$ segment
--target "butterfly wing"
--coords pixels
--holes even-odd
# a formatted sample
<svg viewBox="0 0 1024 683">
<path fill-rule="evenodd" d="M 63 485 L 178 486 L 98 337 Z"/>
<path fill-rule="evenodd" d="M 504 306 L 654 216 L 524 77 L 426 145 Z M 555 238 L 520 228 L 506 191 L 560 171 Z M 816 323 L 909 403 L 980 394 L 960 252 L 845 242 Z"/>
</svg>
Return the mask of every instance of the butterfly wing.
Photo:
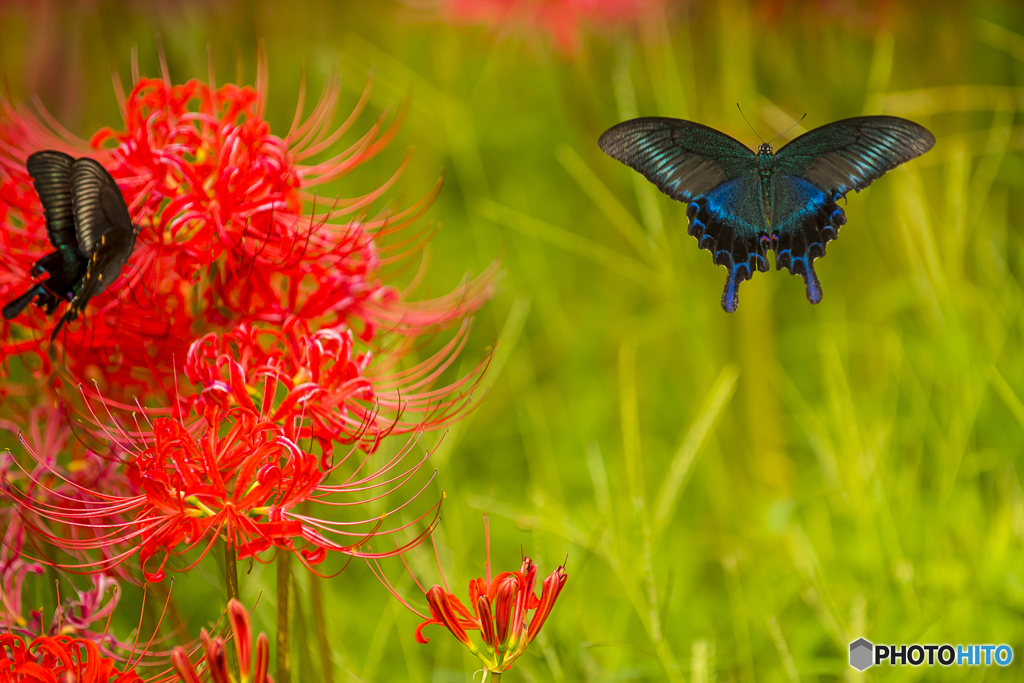
<svg viewBox="0 0 1024 683">
<path fill-rule="evenodd" d="M 766 256 L 770 243 L 761 208 L 760 180 L 756 155 L 740 142 L 707 126 L 684 120 L 656 117 L 647 117 L 626 121 L 610 128 L 599 138 L 599 146 L 605 153 L 638 171 L 670 197 L 687 205 L 688 233 L 696 238 L 700 247 L 711 252 L 715 263 L 727 267 L 728 273 L 721 304 L 726 311 L 734 311 L 738 303 L 738 284 L 752 276 L 754 270 L 766 271 L 768 267 Z"/>
<path fill-rule="evenodd" d="M 35 188 L 43 206 L 48 237 L 59 258 L 45 257 L 32 266 L 32 274 L 37 277 L 46 271 L 50 276 L 45 287 L 60 297 L 70 298 L 74 286 L 80 278 L 85 268 L 84 259 L 79 251 L 75 227 L 71 182 L 71 168 L 75 159 L 64 153 L 52 150 L 44 150 L 30 155 L 26 163 L 26 168 L 34 183 Z"/>
<path fill-rule="evenodd" d="M 792 273 L 804 277 L 807 297 L 811 303 L 819 303 L 823 294 L 813 267 L 813 259 L 824 256 L 827 243 L 837 238 L 839 229 L 846 221 L 845 212 L 835 203 L 851 190 L 859 191 L 891 169 L 930 150 L 936 139 L 927 129 L 911 121 L 892 116 L 870 116 L 841 120 L 810 131 L 782 147 L 774 157 L 772 230 L 777 269 L 787 268 Z"/>
<path fill-rule="evenodd" d="M 83 158 L 75 161 L 72 166 L 70 176 L 76 235 L 79 251 L 88 258 L 92 257 L 102 236 L 112 229 L 127 233 L 134 231 L 125 201 L 119 188 L 114 180 L 102 165 L 92 159 Z"/>
<path fill-rule="evenodd" d="M 58 252 L 69 252 L 74 257 L 78 247 L 72 206 L 71 167 L 74 162 L 73 157 L 61 152 L 50 150 L 33 153 L 26 161 L 26 168 L 33 181 L 37 193 L 43 206 L 48 236 L 51 243 Z"/>
<path fill-rule="evenodd" d="M 63 323 L 76 319 L 93 297 L 103 291 L 118 277 L 134 250 L 137 232 L 131 221 L 125 201 L 115 181 L 99 163 L 85 157 L 75 161 L 71 170 L 71 185 L 77 237 L 81 253 L 88 258 L 88 267 L 81 285 L 69 309 L 62 317 L 51 338 L 55 338 Z"/>
<path fill-rule="evenodd" d="M 26 162 L 26 168 L 33 182 L 43 207 L 48 238 L 55 250 L 34 263 L 31 270 L 32 277 L 40 277 L 44 272 L 50 276 L 43 282 L 34 284 L 27 292 L 3 306 L 2 314 L 5 319 L 13 319 L 30 303 L 34 301 L 48 313 L 52 313 L 61 298 L 71 299 L 75 285 L 80 279 L 85 269 L 85 260 L 78 251 L 72 203 L 70 172 L 74 159 L 68 155 L 54 150 L 45 150 L 30 155 Z"/>
</svg>

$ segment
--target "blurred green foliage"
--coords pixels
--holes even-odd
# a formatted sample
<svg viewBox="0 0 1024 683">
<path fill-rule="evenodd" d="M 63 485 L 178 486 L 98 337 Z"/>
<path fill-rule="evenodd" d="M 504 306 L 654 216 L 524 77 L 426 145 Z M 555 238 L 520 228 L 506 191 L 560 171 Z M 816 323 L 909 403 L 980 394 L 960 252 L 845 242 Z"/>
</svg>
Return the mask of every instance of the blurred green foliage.
<svg viewBox="0 0 1024 683">
<path fill-rule="evenodd" d="M 79 136 L 119 121 L 108 75 L 112 66 L 128 81 L 133 44 L 146 73 L 159 73 L 153 31 L 160 33 L 174 82 L 207 75 L 207 44 L 220 82 L 254 76 L 256 36 L 266 41 L 271 77 L 269 117 L 274 131 L 288 130 L 303 72 L 312 97 L 332 69 L 340 69 L 347 90 L 341 113 L 353 105 L 372 67 L 376 83 L 365 125 L 388 103 L 411 97 L 408 122 L 386 156 L 330 189 L 350 197 L 388 176 L 411 144 L 417 151 L 395 197 L 406 204 L 427 193 L 442 168 L 447 182 L 429 216 L 444 226 L 432 241 L 427 292 L 443 292 L 500 256 L 507 271 L 499 295 L 479 315 L 465 363 L 476 363 L 487 345 L 500 338 L 479 408 L 446 435 L 433 460 L 447 498 L 436 546 L 453 592 L 484 572 L 482 513 L 490 514 L 495 570 L 516 568 L 524 551 L 547 573 L 568 556 L 569 582 L 539 640 L 506 677 L 510 681 L 972 680 L 1020 680 L 1024 655 L 1024 357 L 1022 353 L 1024 9 L 1019 3 L 876 5 L 869 23 L 794 3 L 773 16 L 738 2 L 696 4 L 663 22 L 589 35 L 580 55 L 557 55 L 542 37 L 447 26 L 421 9 L 387 3 L 99 3 L 5 6 L 0 25 L 0 63 L 16 98 L 35 90 L 58 119 Z M 926 124 L 939 139 L 933 150 L 848 199 L 848 223 L 817 267 L 826 296 L 820 306 L 807 305 L 800 278 L 773 271 L 743 285 L 738 314 L 724 314 L 718 305 L 725 274 L 686 234 L 685 209 L 597 150 L 596 138 L 608 125 L 639 114 L 692 118 L 755 145 L 736 102 L 766 139 L 808 115 L 786 138 L 840 117 L 892 113 Z M 416 619 L 389 597 L 363 565 L 355 564 L 320 586 L 337 681 L 469 681 L 475 662 L 442 628 L 428 629 L 429 646 L 412 641 Z M 1018 658 L 1008 670 L 877 668 L 860 675 L 847 665 L 847 644 L 861 635 L 876 643 L 1009 643 Z M 212 557 L 173 588 L 193 632 L 219 614 L 220 573 Z M 298 572 L 299 625 L 293 639 L 296 681 L 324 680 L 310 618 L 311 581 Z M 242 597 L 257 607 L 255 628 L 273 631 L 273 573 L 259 567 L 242 578 Z M 438 581 L 429 547 L 414 551 L 410 564 L 424 582 Z M 398 562 L 384 564 L 404 593 L 422 602 Z M 138 596 L 127 596 L 121 619 L 130 629 Z"/>
</svg>

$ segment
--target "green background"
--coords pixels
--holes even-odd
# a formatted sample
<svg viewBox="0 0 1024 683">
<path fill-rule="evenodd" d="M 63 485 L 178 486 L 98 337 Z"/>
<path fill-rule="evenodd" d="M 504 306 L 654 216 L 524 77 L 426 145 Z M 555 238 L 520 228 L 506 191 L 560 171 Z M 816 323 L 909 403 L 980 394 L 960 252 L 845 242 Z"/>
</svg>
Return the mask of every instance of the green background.
<svg viewBox="0 0 1024 683">
<path fill-rule="evenodd" d="M 1024 185 L 1024 8 L 1017 3 L 906 4 L 703 3 L 672 10 L 668 21 L 587 32 L 577 55 L 560 54 L 543 33 L 448 25 L 414 3 L 95 3 L 6 4 L 0 12 L 0 65 L 16 100 L 36 92 L 58 120 L 81 137 L 120 120 L 110 80 L 111 67 L 128 83 L 133 44 L 144 74 L 159 75 L 155 31 L 160 34 L 173 82 L 206 77 L 208 44 L 219 82 L 254 79 L 257 38 L 264 40 L 270 68 L 269 122 L 281 134 L 290 126 L 303 70 L 309 86 L 307 113 L 332 69 L 340 70 L 345 89 L 338 119 L 346 116 L 374 67 L 372 103 L 339 150 L 368 128 L 383 106 L 411 97 L 408 121 L 382 158 L 321 192 L 354 197 L 387 178 L 411 145 L 417 150 L 392 199 L 405 206 L 426 193 L 443 169 L 446 185 L 428 216 L 444 226 L 433 239 L 425 296 L 443 293 L 500 257 L 505 271 L 498 293 L 478 315 L 462 369 L 470 368 L 499 340 L 475 413 L 449 432 L 431 459 L 447 497 L 436 545 L 450 585 L 464 599 L 466 581 L 483 573 L 483 513 L 490 514 L 494 570 L 517 568 L 525 551 L 545 575 L 567 558 L 568 583 L 539 639 L 504 678 L 509 681 L 571 681 L 1022 680 L 1024 649 L 1024 402 L 1021 190 Z M 884 112 L 917 120 L 936 133 L 936 148 L 848 199 L 848 222 L 817 267 L 825 295 L 820 306 L 806 303 L 801 279 L 775 270 L 742 285 L 738 313 L 725 314 L 718 305 L 725 274 L 686 234 L 685 210 L 596 148 L 597 136 L 620 119 L 661 114 L 701 121 L 756 147 L 757 139 L 736 111 L 736 102 L 765 139 L 808 117 L 774 144 L 837 118 Z M 336 681 L 467 681 L 479 665 L 442 627 L 430 627 L 428 646 L 412 640 L 417 619 L 388 596 L 364 565 L 357 563 L 321 585 Z M 861 635 L 876 643 L 1008 643 L 1018 656 L 1009 669 L 880 667 L 860 675 L 847 665 L 847 644 Z M 194 632 L 215 620 L 222 603 L 218 563 L 209 557 L 193 574 L 177 577 L 173 595 Z M 311 582 L 296 572 L 301 613 L 293 635 L 294 681 L 322 680 L 319 649 L 309 624 Z M 258 568 L 241 578 L 244 601 L 256 602 L 255 627 L 273 633 L 273 568 Z M 409 560 L 421 581 L 438 581 L 429 545 Z M 138 595 L 129 590 L 118 616 L 123 637 L 138 617 Z M 401 592 L 426 607 L 399 562 L 386 563 Z"/>
</svg>

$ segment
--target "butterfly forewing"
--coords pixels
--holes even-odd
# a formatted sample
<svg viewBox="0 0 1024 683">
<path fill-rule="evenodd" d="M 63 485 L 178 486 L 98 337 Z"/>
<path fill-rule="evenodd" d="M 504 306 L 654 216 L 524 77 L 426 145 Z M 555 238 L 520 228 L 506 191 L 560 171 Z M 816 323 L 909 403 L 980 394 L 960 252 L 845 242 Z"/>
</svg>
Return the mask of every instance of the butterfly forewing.
<svg viewBox="0 0 1024 683">
<path fill-rule="evenodd" d="M 800 136 L 781 148 L 775 157 L 776 168 L 783 173 L 803 177 L 822 188 L 842 197 L 851 190 L 861 190 L 889 170 L 930 150 L 936 141 L 932 133 L 918 124 L 908 120 L 890 116 L 869 116 L 842 120 L 820 127 Z"/>
<path fill-rule="evenodd" d="M 735 178 L 756 167 L 756 157 L 752 151 L 736 140 L 707 126 L 684 120 L 659 117 L 646 117 L 623 122 L 607 130 L 599 139 L 599 147 L 607 154 L 641 173 L 664 193 L 679 201 L 689 202 L 691 198 L 702 195 L 725 181 Z"/>
<path fill-rule="evenodd" d="M 77 246 L 70 175 L 74 158 L 62 152 L 48 150 L 35 153 L 27 159 L 26 168 L 32 179 L 44 210 L 47 232 L 50 242 L 58 252 L 69 252 L 67 258 L 76 258 Z"/>
<path fill-rule="evenodd" d="M 87 257 L 92 257 L 102 237 L 107 231 L 112 229 L 127 233 L 133 231 L 131 220 L 122 194 L 116 183 L 102 165 L 91 159 L 83 158 L 75 161 L 71 170 L 71 181 L 77 240 L 80 252 Z"/>
</svg>

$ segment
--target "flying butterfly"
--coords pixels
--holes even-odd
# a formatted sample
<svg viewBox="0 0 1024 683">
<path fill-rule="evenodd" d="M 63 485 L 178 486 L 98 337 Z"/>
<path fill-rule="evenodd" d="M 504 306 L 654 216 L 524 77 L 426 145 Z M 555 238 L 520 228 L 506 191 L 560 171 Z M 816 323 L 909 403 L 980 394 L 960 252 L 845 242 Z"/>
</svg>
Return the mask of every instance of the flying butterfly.
<svg viewBox="0 0 1024 683">
<path fill-rule="evenodd" d="M 712 252 L 714 264 L 725 266 L 728 272 L 721 303 L 724 310 L 732 313 L 738 306 L 738 284 L 752 277 L 754 270 L 768 272 L 767 251 L 774 250 L 776 271 L 784 268 L 804 278 L 807 299 L 813 304 L 821 301 L 822 291 L 812 260 L 824 256 L 827 243 L 836 239 L 847 215 L 836 203 L 851 190 L 859 191 L 891 169 L 930 150 L 936 141 L 931 132 L 915 122 L 892 116 L 864 116 L 833 122 L 797 137 L 774 154 L 770 143 L 762 143 L 756 154 L 734 138 L 699 123 L 672 118 L 648 117 L 625 121 L 610 128 L 599 139 L 600 150 L 644 175 L 666 195 L 687 205 L 688 233 L 697 239 L 700 248 Z"/>
<path fill-rule="evenodd" d="M 70 301 L 70 308 L 63 314 L 51 337 L 52 341 L 64 324 L 76 319 L 83 311 L 91 298 L 105 290 L 119 275 L 135 248 L 138 226 L 132 223 L 125 200 L 115 181 L 101 164 L 90 158 L 76 159 L 62 152 L 46 150 L 30 155 L 25 165 L 43 206 L 48 237 L 55 250 L 37 261 L 31 268 L 32 277 L 39 277 L 45 273 L 49 276 L 3 307 L 2 316 L 11 321 L 32 301 L 47 314 L 53 314 L 61 300 Z"/>
</svg>

